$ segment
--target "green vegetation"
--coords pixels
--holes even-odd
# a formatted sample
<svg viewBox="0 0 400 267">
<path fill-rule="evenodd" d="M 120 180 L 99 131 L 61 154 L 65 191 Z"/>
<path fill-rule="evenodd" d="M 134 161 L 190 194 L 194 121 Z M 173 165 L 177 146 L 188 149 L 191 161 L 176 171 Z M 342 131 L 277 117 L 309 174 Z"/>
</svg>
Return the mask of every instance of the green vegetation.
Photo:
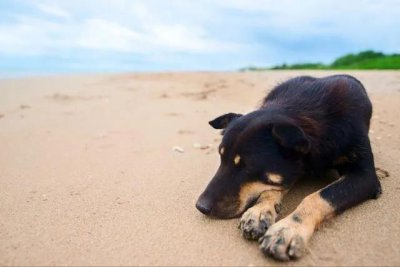
<svg viewBox="0 0 400 267">
<path fill-rule="evenodd" d="M 400 69 L 400 54 L 392 54 L 388 55 L 378 52 L 367 50 L 369 51 L 364 51 L 357 54 L 348 54 L 338 58 L 330 64 L 314 63 L 306 63 L 294 64 L 290 65 L 286 64 L 279 65 L 269 68 L 257 67 L 253 66 L 241 69 L 241 71 L 257 71 L 268 70 L 297 69 L 322 69 L 326 70 L 337 69 Z"/>
</svg>

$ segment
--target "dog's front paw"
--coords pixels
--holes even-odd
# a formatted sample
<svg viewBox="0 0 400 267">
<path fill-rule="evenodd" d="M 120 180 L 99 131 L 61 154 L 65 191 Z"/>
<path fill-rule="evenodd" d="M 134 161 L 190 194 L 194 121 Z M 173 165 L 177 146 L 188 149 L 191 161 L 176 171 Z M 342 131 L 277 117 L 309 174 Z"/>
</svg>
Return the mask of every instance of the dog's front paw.
<svg viewBox="0 0 400 267">
<path fill-rule="evenodd" d="M 260 244 L 260 248 L 263 253 L 276 259 L 282 261 L 287 261 L 291 259 L 296 259 L 301 257 L 305 253 L 306 247 L 306 242 L 308 241 L 309 231 L 295 222 L 288 218 L 285 218 L 275 224 L 266 232 L 264 236 L 259 239 Z"/>
<path fill-rule="evenodd" d="M 250 239 L 255 240 L 259 239 L 275 221 L 280 208 L 280 204 L 278 204 L 273 207 L 266 207 L 262 205 L 258 205 L 254 206 L 246 211 L 242 216 L 239 225 L 239 229 L 241 230 L 242 234 L 246 239 Z"/>
</svg>

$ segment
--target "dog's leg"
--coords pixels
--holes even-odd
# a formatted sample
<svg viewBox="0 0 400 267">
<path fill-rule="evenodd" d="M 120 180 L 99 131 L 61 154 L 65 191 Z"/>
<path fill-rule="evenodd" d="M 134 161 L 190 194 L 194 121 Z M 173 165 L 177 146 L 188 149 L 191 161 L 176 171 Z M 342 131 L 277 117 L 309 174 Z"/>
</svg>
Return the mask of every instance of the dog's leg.
<svg viewBox="0 0 400 267">
<path fill-rule="evenodd" d="M 376 197 L 380 194 L 381 190 L 380 184 L 375 171 L 372 153 L 368 142 L 363 148 L 364 150 L 358 161 L 347 166 L 343 176 L 338 180 L 324 188 L 306 197 L 299 205 L 294 212 L 270 227 L 262 238 L 260 238 L 260 248 L 266 254 L 278 260 L 285 260 L 294 259 L 302 256 L 305 251 L 306 245 L 315 230 L 322 221 L 330 217 L 364 201 Z"/>
<path fill-rule="evenodd" d="M 246 239 L 259 239 L 266 231 L 271 225 L 275 223 L 277 217 L 281 209 L 281 202 L 283 195 L 288 191 L 282 190 L 269 190 L 263 192 L 260 196 L 256 204 L 252 207 L 247 210 L 242 216 L 239 224 L 239 228 Z"/>
</svg>

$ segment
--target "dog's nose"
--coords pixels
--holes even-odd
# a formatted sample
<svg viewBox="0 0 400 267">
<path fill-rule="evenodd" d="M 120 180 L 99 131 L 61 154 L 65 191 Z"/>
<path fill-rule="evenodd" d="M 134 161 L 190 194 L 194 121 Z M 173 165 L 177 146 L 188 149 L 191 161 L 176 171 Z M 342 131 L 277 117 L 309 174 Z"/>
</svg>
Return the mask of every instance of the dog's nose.
<svg viewBox="0 0 400 267">
<path fill-rule="evenodd" d="M 196 208 L 202 213 L 206 215 L 209 215 L 211 213 L 212 205 L 211 207 L 211 202 L 205 198 L 204 197 L 200 197 L 197 202 L 196 204 Z"/>
</svg>

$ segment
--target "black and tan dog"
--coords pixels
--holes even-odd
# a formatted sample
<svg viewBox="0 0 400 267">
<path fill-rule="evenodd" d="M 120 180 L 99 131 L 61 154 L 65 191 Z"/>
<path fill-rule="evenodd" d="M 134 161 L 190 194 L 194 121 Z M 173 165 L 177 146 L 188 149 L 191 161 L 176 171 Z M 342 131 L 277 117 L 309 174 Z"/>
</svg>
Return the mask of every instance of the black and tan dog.
<svg viewBox="0 0 400 267">
<path fill-rule="evenodd" d="M 259 239 L 261 251 L 277 260 L 286 260 L 298 258 L 304 254 L 306 245 L 318 225 L 324 220 L 368 199 L 376 198 L 381 192 L 381 187 L 376 174 L 368 133 L 372 111 L 372 105 L 362 84 L 355 78 L 345 75 L 337 75 L 323 78 L 316 78 L 304 76 L 291 79 L 275 87 L 268 95 L 259 109 L 246 115 L 231 113 L 223 115 L 209 122 L 212 127 L 223 130 L 223 138 L 219 148 L 221 163 L 215 175 L 197 201 L 196 206 L 202 213 L 221 218 L 232 218 L 242 214 L 239 227 L 246 239 Z M 338 180 L 324 188 L 306 197 L 291 214 L 275 223 L 281 204 L 282 198 L 297 180 L 310 175 L 321 176 L 331 169 L 336 169 L 341 176 Z"/>
</svg>

